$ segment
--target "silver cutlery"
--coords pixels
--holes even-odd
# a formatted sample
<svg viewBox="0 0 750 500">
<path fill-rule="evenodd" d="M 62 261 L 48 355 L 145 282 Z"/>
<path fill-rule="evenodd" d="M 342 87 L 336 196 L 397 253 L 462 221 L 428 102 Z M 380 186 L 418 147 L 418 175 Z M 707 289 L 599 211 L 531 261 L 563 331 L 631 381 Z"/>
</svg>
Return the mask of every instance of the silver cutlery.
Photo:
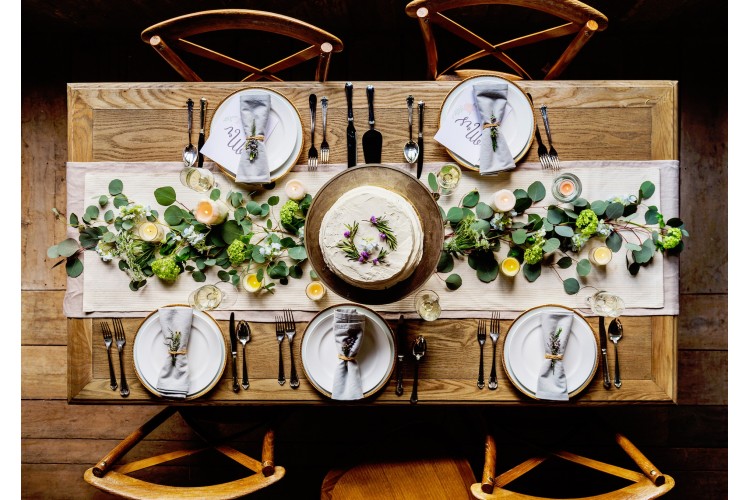
<svg viewBox="0 0 750 500">
<path fill-rule="evenodd" d="M 249 383 L 246 358 L 246 344 L 251 340 L 251 331 L 249 325 L 245 320 L 241 320 L 238 325 L 237 330 L 237 337 L 242 346 L 242 381 L 241 386 L 246 391 L 249 387 Z"/>
<path fill-rule="evenodd" d="M 542 141 L 542 139 L 538 125 L 535 122 L 535 135 L 538 145 L 537 154 L 543 169 L 549 169 L 551 165 L 548 152 L 546 147 Z M 529 100 L 532 105 L 532 111 L 533 109 L 533 100 L 531 94 L 527 93 Z"/>
<path fill-rule="evenodd" d="M 415 360 L 413 388 L 410 400 L 410 403 L 415 404 L 418 402 L 418 375 L 420 362 L 426 353 L 427 345 L 425 338 L 421 335 L 415 340 L 412 352 Z"/>
<path fill-rule="evenodd" d="M 121 319 L 115 318 L 113 322 L 114 337 L 119 356 L 120 368 L 121 375 L 120 382 L 120 395 L 123 397 L 127 397 L 130 392 L 125 375 L 124 364 L 124 357 L 123 353 L 126 342 L 126 336 L 122 324 Z"/>
<path fill-rule="evenodd" d="M 284 373 L 282 350 L 282 344 L 285 337 L 284 327 L 282 318 L 276 315 L 275 320 L 275 326 L 276 338 L 278 342 L 279 351 L 278 356 L 278 364 L 279 366 L 277 382 L 278 380 L 279 385 L 284 385 L 285 381 L 286 381 Z"/>
<path fill-rule="evenodd" d="M 608 365 L 607 354 L 607 340 L 605 324 L 605 320 L 604 316 L 599 316 L 599 328 L 600 346 L 602 357 L 602 362 L 601 362 L 604 379 L 603 385 L 605 389 L 610 389 L 611 384 Z"/>
<path fill-rule="evenodd" d="M 496 365 L 496 352 L 497 342 L 499 338 L 501 325 L 499 313 L 498 311 L 494 311 L 490 320 L 489 332 L 493 347 L 492 354 L 492 364 L 488 387 L 490 390 L 494 390 L 498 388 Z"/>
<path fill-rule="evenodd" d="M 396 375 L 397 379 L 395 392 L 397 396 L 401 396 L 403 393 L 403 363 L 406 352 L 406 325 L 403 313 L 399 318 L 397 328 L 397 337 L 398 347 L 397 356 Z"/>
<path fill-rule="evenodd" d="M 193 109 L 194 105 L 192 99 L 187 99 L 188 121 L 188 143 L 183 152 L 183 160 L 186 167 L 190 167 L 194 165 L 198 156 L 198 151 L 196 147 L 192 142 Z"/>
<path fill-rule="evenodd" d="M 309 102 L 311 119 L 311 144 L 310 148 L 308 152 L 308 170 L 314 170 L 317 168 L 318 160 L 318 155 L 317 150 L 314 145 L 315 126 L 316 116 L 317 98 L 315 94 L 311 94 L 309 98 Z"/>
<path fill-rule="evenodd" d="M 322 164 L 327 164 L 329 160 L 329 151 L 330 153 L 329 145 L 326 139 L 328 101 L 328 100 L 327 96 L 321 99 L 322 119 L 323 135 L 322 142 L 320 148 L 320 160 Z"/>
<path fill-rule="evenodd" d="M 419 153 L 419 149 L 413 138 L 413 129 L 412 125 L 413 111 L 414 98 L 410 94 L 406 99 L 408 111 L 409 139 L 404 146 L 403 152 L 406 160 L 409 164 L 413 164 L 417 161 Z"/>
<path fill-rule="evenodd" d="M 620 319 L 616 318 L 610 322 L 608 330 L 610 340 L 614 343 L 615 353 L 615 367 L 614 386 L 619 389 L 622 385 L 620 375 L 619 360 L 617 346 L 623 335 L 623 328 Z"/>
<path fill-rule="evenodd" d="M 550 165 L 553 170 L 559 170 L 560 168 L 559 158 L 557 153 L 553 145 L 551 137 L 551 133 L 548 118 L 546 105 L 542 105 L 540 108 L 545 128 L 548 141 L 550 145 L 549 153 Z"/>
<path fill-rule="evenodd" d="M 99 324 L 102 332 L 106 348 L 108 360 L 110 377 L 110 389 L 114 391 L 118 388 L 112 360 L 111 355 L 111 348 L 113 341 L 112 333 L 110 329 L 108 324 L 103 322 Z"/>
<path fill-rule="evenodd" d="M 477 386 L 479 389 L 483 389 L 485 384 L 484 379 L 483 349 L 486 341 L 486 325 L 485 320 L 481 319 L 478 321 L 477 332 L 477 340 L 479 344 L 480 348 L 480 352 L 479 371 L 477 382 Z"/>
<path fill-rule="evenodd" d="M 289 343 L 291 368 L 290 369 L 290 386 L 294 389 L 299 388 L 299 380 L 296 371 L 293 347 L 293 341 L 296 331 L 296 325 L 291 310 L 284 310 L 285 330 Z"/>
<path fill-rule="evenodd" d="M 239 386 L 237 372 L 237 337 L 235 323 L 235 314 L 233 311 L 230 315 L 229 326 L 229 331 L 231 351 L 231 361 L 232 383 L 232 388 L 233 392 L 238 393 L 240 388 Z"/>
</svg>

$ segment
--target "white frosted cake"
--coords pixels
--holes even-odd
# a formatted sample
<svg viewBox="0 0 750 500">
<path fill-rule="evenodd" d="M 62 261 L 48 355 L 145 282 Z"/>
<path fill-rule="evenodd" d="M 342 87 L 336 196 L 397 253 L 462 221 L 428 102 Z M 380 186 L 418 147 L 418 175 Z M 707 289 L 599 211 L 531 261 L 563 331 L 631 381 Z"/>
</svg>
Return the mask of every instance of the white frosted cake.
<svg viewBox="0 0 750 500">
<path fill-rule="evenodd" d="M 403 197 L 389 190 L 373 186 L 360 186 L 346 193 L 337 200 L 323 218 L 319 238 L 323 257 L 330 270 L 349 284 L 366 289 L 387 289 L 410 276 L 422 257 L 424 235 L 421 222 L 413 206 Z"/>
</svg>

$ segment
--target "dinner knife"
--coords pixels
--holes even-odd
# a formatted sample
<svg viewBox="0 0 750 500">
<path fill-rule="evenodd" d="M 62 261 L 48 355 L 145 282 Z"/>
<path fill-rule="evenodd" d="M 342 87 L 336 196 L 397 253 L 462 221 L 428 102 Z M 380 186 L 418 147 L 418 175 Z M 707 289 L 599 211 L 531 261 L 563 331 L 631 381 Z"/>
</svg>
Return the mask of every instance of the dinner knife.
<svg viewBox="0 0 750 500">
<path fill-rule="evenodd" d="M 406 352 L 406 326 L 403 313 L 399 318 L 397 325 L 397 340 L 398 344 L 396 372 L 397 373 L 397 377 L 395 393 L 399 396 L 403 395 L 403 362 Z"/>
<path fill-rule="evenodd" d="M 366 164 L 380 163 L 382 150 L 382 135 L 375 127 L 374 102 L 374 86 L 369 84 L 366 88 L 366 92 L 368 104 L 368 117 L 369 129 L 363 135 L 362 141 L 364 160 Z"/>
<path fill-rule="evenodd" d="M 233 381 L 232 390 L 237 393 L 240 388 L 238 383 L 237 368 L 237 338 L 235 328 L 235 316 L 233 311 L 230 315 L 230 326 L 229 324 L 230 334 L 231 351 L 232 361 L 232 373 Z"/>
<path fill-rule="evenodd" d="M 602 356 L 602 366 L 604 378 L 604 384 L 603 384 L 606 389 L 610 389 L 611 385 L 607 360 L 607 338 L 605 326 L 605 321 L 604 316 L 599 316 L 599 322 L 600 344 Z"/>
<path fill-rule="evenodd" d="M 198 159 L 197 168 L 203 168 L 204 155 L 200 152 L 205 142 L 205 116 L 207 103 L 207 99 L 203 96 L 200 100 L 201 105 L 200 110 L 200 129 L 198 141 Z"/>
<path fill-rule="evenodd" d="M 420 178 L 422 171 L 424 155 L 423 136 L 423 125 L 424 105 L 424 101 L 418 101 L 418 139 L 417 143 L 419 152 L 417 162 L 417 173 L 416 175 L 418 179 Z"/>
<path fill-rule="evenodd" d="M 352 100 L 353 96 L 353 85 L 350 81 L 345 84 L 345 89 L 347 104 L 347 115 L 348 123 L 346 132 L 347 140 L 347 159 L 348 167 L 355 167 L 357 162 L 356 157 L 356 133 L 354 125 Z"/>
</svg>

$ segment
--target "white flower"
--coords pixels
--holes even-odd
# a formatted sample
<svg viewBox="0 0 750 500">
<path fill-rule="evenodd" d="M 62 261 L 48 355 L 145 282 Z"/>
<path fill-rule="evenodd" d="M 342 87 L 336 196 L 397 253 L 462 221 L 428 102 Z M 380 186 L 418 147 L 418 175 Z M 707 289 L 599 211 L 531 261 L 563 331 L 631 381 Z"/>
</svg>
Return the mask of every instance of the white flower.
<svg viewBox="0 0 750 500">
<path fill-rule="evenodd" d="M 266 246 L 262 245 L 259 245 L 258 248 L 258 252 L 263 256 L 267 255 L 268 251 Z"/>
<path fill-rule="evenodd" d="M 571 249 L 578 253 L 588 240 L 590 236 L 585 236 L 577 232 L 571 239 Z"/>
<path fill-rule="evenodd" d="M 270 246 L 273 251 L 279 251 L 281 250 L 281 246 L 280 243 L 276 242 L 272 242 Z"/>
<path fill-rule="evenodd" d="M 96 253 L 98 254 L 103 262 L 108 262 L 112 260 L 117 254 L 116 245 L 110 243 L 106 243 L 100 240 L 97 244 L 95 248 Z"/>
<path fill-rule="evenodd" d="M 613 229 L 611 225 L 607 224 L 604 221 L 600 220 L 598 222 L 597 229 L 597 233 L 602 236 L 607 237 L 610 235 Z"/>
</svg>

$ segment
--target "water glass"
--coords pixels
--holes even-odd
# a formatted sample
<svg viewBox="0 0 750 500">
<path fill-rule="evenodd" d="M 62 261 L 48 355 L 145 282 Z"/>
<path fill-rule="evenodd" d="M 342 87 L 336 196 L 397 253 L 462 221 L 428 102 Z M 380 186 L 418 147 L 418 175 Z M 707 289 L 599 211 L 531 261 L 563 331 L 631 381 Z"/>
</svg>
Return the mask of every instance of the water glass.
<svg viewBox="0 0 750 500">
<path fill-rule="evenodd" d="M 215 179 L 213 173 L 209 170 L 205 168 L 190 167 L 186 167 L 181 170 L 180 177 L 180 182 L 185 186 L 197 192 L 205 192 L 213 188 L 215 183 Z"/>
<path fill-rule="evenodd" d="M 456 164 L 446 164 L 438 171 L 436 176 L 440 195 L 449 195 L 456 189 L 461 177 L 461 170 Z"/>
<path fill-rule="evenodd" d="M 605 291 L 600 291 L 589 297 L 586 300 L 593 313 L 599 316 L 610 317 L 618 317 L 623 313 L 624 307 L 624 302 L 620 297 L 612 293 Z"/>
<path fill-rule="evenodd" d="M 429 290 L 420 290 L 415 297 L 415 307 L 420 317 L 426 321 L 433 321 L 439 318 L 441 311 L 438 294 L 433 291 Z"/>
<path fill-rule="evenodd" d="M 214 310 L 220 307 L 227 308 L 233 306 L 236 300 L 236 290 L 231 283 L 222 281 L 215 284 L 207 284 L 202 286 L 190 293 L 188 300 L 188 304 L 192 307 L 198 310 L 205 311 Z"/>
</svg>

